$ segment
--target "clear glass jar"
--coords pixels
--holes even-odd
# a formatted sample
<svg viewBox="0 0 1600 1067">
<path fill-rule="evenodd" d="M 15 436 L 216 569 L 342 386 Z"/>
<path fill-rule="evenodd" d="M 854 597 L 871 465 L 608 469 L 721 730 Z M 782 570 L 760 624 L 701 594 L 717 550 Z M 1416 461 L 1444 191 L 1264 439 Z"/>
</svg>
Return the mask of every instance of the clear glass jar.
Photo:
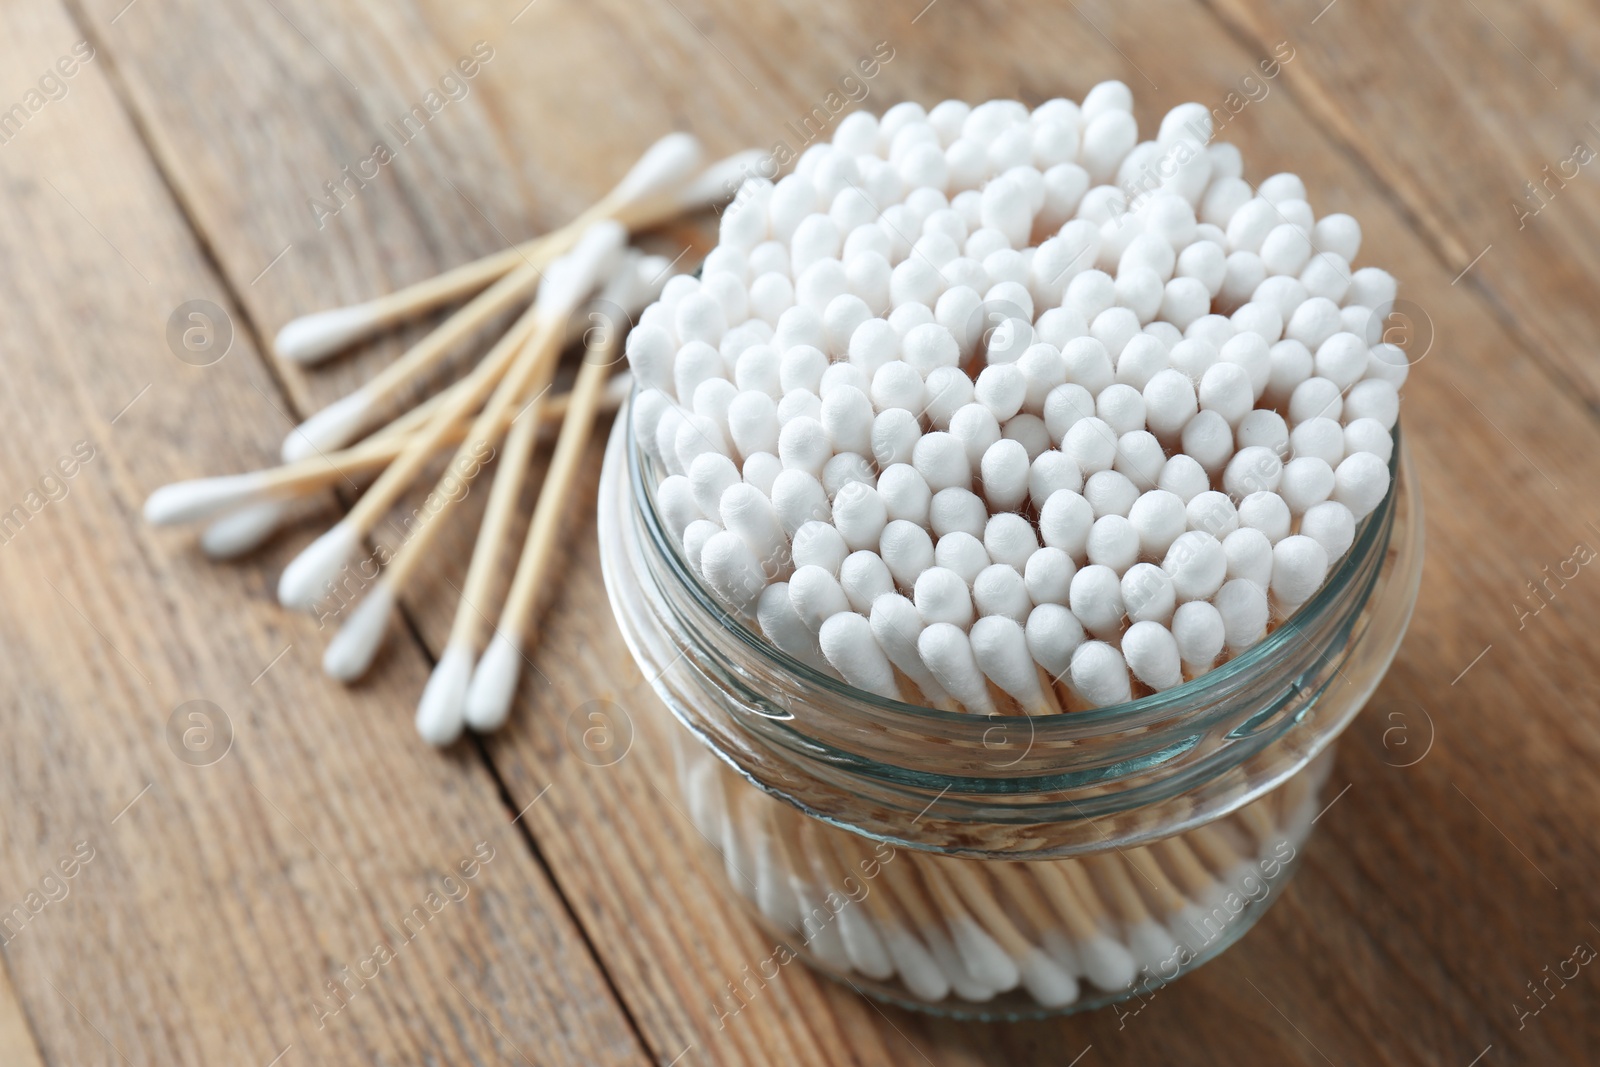
<svg viewBox="0 0 1600 1067">
<path fill-rule="evenodd" d="M 626 412 L 613 427 L 599 490 L 599 532 L 605 582 L 616 619 L 640 668 L 680 724 L 677 770 L 687 811 L 722 856 L 729 881 L 780 947 L 727 985 L 722 1011 L 734 1015 L 794 957 L 885 1001 L 959 1017 L 1021 1019 L 1103 1006 L 1169 982 L 1216 955 L 1246 931 L 1281 892 L 1322 802 L 1334 741 L 1372 694 L 1399 646 L 1416 599 L 1423 557 L 1420 500 L 1397 428 L 1391 492 L 1357 530 L 1355 542 L 1318 593 L 1254 647 L 1177 688 L 1120 705 L 1051 716 L 978 716 L 878 699 L 786 655 L 725 610 L 688 567 L 656 514 L 650 460 L 635 446 Z"/>
</svg>

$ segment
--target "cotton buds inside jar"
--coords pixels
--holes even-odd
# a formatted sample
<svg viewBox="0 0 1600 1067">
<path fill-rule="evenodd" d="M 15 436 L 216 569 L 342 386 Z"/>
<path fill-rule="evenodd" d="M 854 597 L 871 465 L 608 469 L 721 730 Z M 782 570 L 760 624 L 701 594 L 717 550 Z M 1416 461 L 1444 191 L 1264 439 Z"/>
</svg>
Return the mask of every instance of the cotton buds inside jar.
<svg viewBox="0 0 1600 1067">
<path fill-rule="evenodd" d="M 688 564 L 725 606 L 784 652 L 878 696 L 953 710 L 1051 713 L 1123 702 L 1180 685 L 1254 645 L 1315 594 L 1389 490 L 1392 435 L 1408 366 L 1402 350 L 1375 340 L 1396 284 L 1383 269 L 1356 266 L 1362 231 L 1349 215 L 1314 215 L 1304 181 L 1290 173 L 1246 183 L 1238 149 L 1212 140 L 1208 110 L 1188 103 L 1167 114 L 1154 139 L 1140 142 L 1128 87 L 1110 81 L 1075 102 L 896 105 L 881 117 L 854 112 L 777 183 L 750 177 L 722 216 L 720 241 L 698 278 L 675 277 L 629 336 L 627 352 L 639 389 L 631 409 L 636 440 L 649 459 L 657 509 Z"/>
</svg>

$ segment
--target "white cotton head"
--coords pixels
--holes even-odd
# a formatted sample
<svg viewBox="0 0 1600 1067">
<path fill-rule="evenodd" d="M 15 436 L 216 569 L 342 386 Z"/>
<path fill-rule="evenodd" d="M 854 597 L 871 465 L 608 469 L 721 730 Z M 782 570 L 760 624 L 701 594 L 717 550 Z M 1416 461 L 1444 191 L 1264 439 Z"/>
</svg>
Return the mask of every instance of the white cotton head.
<svg viewBox="0 0 1600 1067">
<path fill-rule="evenodd" d="M 679 188 L 673 201 L 682 213 L 691 213 L 728 199 L 730 189 L 736 188 L 745 177 L 759 171 L 765 164 L 768 154 L 758 149 L 749 149 L 734 154 L 711 164 Z M 661 171 L 664 177 L 667 169 L 663 163 Z"/>
<path fill-rule="evenodd" d="M 1031 657 L 1054 679 L 1065 678 L 1070 670 L 1073 654 L 1087 639 L 1082 625 L 1066 606 L 1054 603 L 1036 605 L 1029 614 L 1024 632 Z"/>
<path fill-rule="evenodd" d="M 815 631 L 802 618 L 791 597 L 789 583 L 777 582 L 763 590 L 757 609 L 757 620 L 762 633 L 781 651 L 827 674 L 834 673 L 822 655 Z M 838 603 L 844 603 L 841 593 Z"/>
<path fill-rule="evenodd" d="M 359 547 L 362 535 L 360 530 L 342 520 L 311 543 L 288 564 L 280 577 L 278 595 L 281 604 L 292 609 L 309 610 L 323 594 L 324 590 Z"/>
<path fill-rule="evenodd" d="M 857 612 L 847 611 L 834 614 L 823 622 L 818 635 L 823 654 L 831 665 L 852 685 L 886 699 L 899 700 L 903 698 L 894 677 L 893 667 L 877 642 L 868 619 Z"/>
<path fill-rule="evenodd" d="M 1080 564 L 1086 560 L 1087 538 L 1095 518 L 1092 506 L 1081 494 L 1064 489 L 1051 494 L 1040 513 L 1039 526 L 1041 537 L 1046 546 L 1060 548 Z"/>
<path fill-rule="evenodd" d="M 1127 932 L 1129 951 L 1144 972 L 1152 974 L 1168 973 L 1179 950 L 1177 943 L 1166 929 L 1154 920 L 1148 919 L 1130 925 Z"/>
<path fill-rule="evenodd" d="M 837 578 L 821 566 L 810 565 L 797 568 L 788 584 L 789 598 L 796 615 L 812 633 L 817 633 L 826 619 L 837 613 L 850 610 L 849 601 Z"/>
<path fill-rule="evenodd" d="M 931 706 L 948 707 L 951 698 L 922 660 L 917 648 L 917 642 L 924 628 L 920 615 L 910 599 L 896 593 L 889 593 L 874 599 L 870 614 L 871 628 L 880 648 L 894 665 L 916 684 Z"/>
<path fill-rule="evenodd" d="M 1330 499 L 1345 505 L 1358 521 L 1370 514 L 1386 496 L 1389 488 L 1390 476 L 1387 463 L 1371 452 L 1355 452 L 1341 461 L 1335 469 L 1335 483 Z"/>
<path fill-rule="evenodd" d="M 757 602 L 768 581 L 760 558 L 738 534 L 725 530 L 711 536 L 702 550 L 701 571 L 707 582 L 725 605 L 745 616 L 753 616 Z"/>
<path fill-rule="evenodd" d="M 537 293 L 536 303 L 542 314 L 563 320 L 569 316 L 599 283 L 626 245 L 627 231 L 616 221 L 605 219 L 590 224 L 571 251 L 547 267 Z"/>
<path fill-rule="evenodd" d="M 1115 647 L 1102 641 L 1092 640 L 1082 644 L 1074 651 L 1069 672 L 1073 689 L 1091 705 L 1098 707 L 1126 702 L 1133 698 L 1127 666 L 1122 655 Z"/>
<path fill-rule="evenodd" d="M 946 623 L 958 626 L 964 629 L 970 626 L 975 616 L 970 589 L 967 582 L 956 571 L 936 566 L 925 570 L 916 580 L 913 592 L 916 606 L 925 624 Z"/>
<path fill-rule="evenodd" d="M 1269 606 L 1266 588 L 1247 578 L 1235 578 L 1224 583 L 1212 600 L 1223 620 L 1226 646 L 1234 654 L 1244 651 L 1264 637 L 1269 616 Z"/>
<path fill-rule="evenodd" d="M 1176 605 L 1176 592 L 1170 575 L 1160 567 L 1151 563 L 1136 563 L 1121 576 L 1120 589 L 1127 617 L 1132 621 L 1152 621 L 1165 624 L 1170 620 Z"/>
<path fill-rule="evenodd" d="M 1306 511 L 1301 520 L 1300 533 L 1310 537 L 1319 542 L 1327 552 L 1330 561 L 1337 561 L 1348 551 L 1354 540 L 1356 523 L 1353 513 L 1344 504 L 1330 500 L 1313 506 Z"/>
<path fill-rule="evenodd" d="M 999 615 L 991 615 L 975 621 L 969 634 L 969 639 L 978 668 L 1000 688 L 1017 700 L 1029 714 L 1046 714 L 1054 710 L 1044 694 L 1036 666 L 1031 655 L 1023 626 L 1014 619 Z"/>
<path fill-rule="evenodd" d="M 786 531 L 792 536 L 806 521 L 832 522 L 831 504 L 819 479 L 808 471 L 785 468 L 774 480 L 771 495 L 774 507 Z"/>
<path fill-rule="evenodd" d="M 759 561 L 763 572 L 770 575 L 787 573 L 790 564 L 788 537 L 770 500 L 758 489 L 741 481 L 727 487 L 720 497 L 720 517 L 725 528 L 739 536 Z"/>
<path fill-rule="evenodd" d="M 186 480 L 159 487 L 147 498 L 143 510 L 145 521 L 158 526 L 171 525 L 204 519 L 235 508 L 250 501 L 263 491 L 263 479 L 260 473 L 252 473 Z"/>
<path fill-rule="evenodd" d="M 1329 559 L 1326 549 L 1316 540 L 1302 533 L 1281 538 L 1273 547 L 1273 571 L 1270 585 L 1272 596 L 1281 610 L 1287 613 L 1311 597 L 1321 586 L 1327 574 Z"/>
<path fill-rule="evenodd" d="M 1076 1001 L 1079 993 L 1077 980 L 1039 948 L 1031 948 L 1019 963 L 1022 985 L 1038 1003 L 1047 1008 L 1063 1007 Z"/>
<path fill-rule="evenodd" d="M 955 625 L 939 622 L 926 626 L 918 638 L 918 651 L 924 663 L 946 690 L 971 714 L 991 714 L 996 711 L 984 677 L 976 662 L 967 633 Z"/>
<path fill-rule="evenodd" d="M 334 679 L 348 683 L 358 680 L 370 666 L 385 636 L 395 601 L 392 587 L 381 579 L 368 589 L 365 595 L 351 611 L 326 648 L 322 662 L 324 672 Z"/>
<path fill-rule="evenodd" d="M 865 614 L 869 612 L 872 604 L 878 597 L 894 591 L 894 579 L 882 559 L 874 550 L 860 550 L 850 554 L 840 566 L 839 583 L 852 609 Z"/>
<path fill-rule="evenodd" d="M 1021 980 L 1021 973 L 1016 963 L 981 925 L 965 912 L 947 917 L 947 923 L 959 957 L 972 977 L 987 987 L 1003 992 L 1017 987 Z"/>
<path fill-rule="evenodd" d="M 983 569 L 973 581 L 972 590 L 974 604 L 980 616 L 998 615 L 1008 617 L 1020 622 L 1025 620 L 1033 604 L 1027 593 L 1025 580 L 1017 569 L 1007 564 L 995 563 Z"/>
<path fill-rule="evenodd" d="M 451 743 L 460 736 L 465 722 L 464 707 L 474 665 L 471 647 L 449 643 L 432 671 L 418 704 L 415 723 L 419 735 L 430 745 L 442 747 Z"/>
<path fill-rule="evenodd" d="M 474 731 L 485 732 L 497 729 L 508 720 L 523 661 L 519 636 L 497 630 L 472 673 L 465 697 L 464 716 L 466 722 Z"/>
<path fill-rule="evenodd" d="M 1272 564 L 1272 543 L 1263 532 L 1252 527 L 1241 527 L 1228 534 L 1223 540 L 1223 546 L 1227 561 L 1226 575 L 1229 580 L 1243 578 L 1254 582 L 1264 588 L 1270 583 Z"/>
<path fill-rule="evenodd" d="M 1073 613 L 1088 631 L 1102 638 L 1112 637 L 1120 631 L 1125 609 L 1121 595 L 1119 574 L 1107 566 L 1091 564 L 1081 568 L 1073 577 L 1069 597 L 1069 605 Z"/>
<path fill-rule="evenodd" d="M 1226 555 L 1218 538 L 1207 531 L 1191 530 L 1176 538 L 1163 561 L 1162 567 L 1172 578 L 1176 597 L 1179 603 L 1210 598 L 1223 583 L 1226 572 Z"/>
<path fill-rule="evenodd" d="M 691 181 L 702 165 L 703 151 L 699 141 L 688 133 L 672 132 L 659 139 L 646 150 L 608 195 L 608 199 L 618 203 L 636 202 L 651 197 L 676 193 Z"/>
<path fill-rule="evenodd" d="M 895 518 L 885 526 L 880 539 L 879 552 L 883 561 L 899 587 L 906 590 L 913 589 L 919 575 L 934 565 L 935 553 L 932 539 L 923 527 L 909 520 Z"/>
<path fill-rule="evenodd" d="M 202 533 L 200 539 L 202 549 L 208 557 L 215 559 L 231 559 L 245 554 L 260 546 L 281 527 L 291 506 L 288 500 L 269 499 L 240 507 L 217 518 Z"/>
<path fill-rule="evenodd" d="M 1171 631 L 1178 645 L 1181 659 L 1190 672 L 1197 674 L 1210 669 L 1225 644 L 1225 627 L 1219 612 L 1209 601 L 1192 601 L 1178 606 L 1173 616 Z"/>
<path fill-rule="evenodd" d="M 279 359 L 309 365 L 319 363 L 368 335 L 381 326 L 380 318 L 372 303 L 363 303 L 301 316 L 284 325 L 274 339 L 273 348 Z"/>
<path fill-rule="evenodd" d="M 832 574 L 837 575 L 839 567 L 851 552 L 842 537 L 830 523 L 818 520 L 812 520 L 805 523 L 794 533 L 792 541 L 792 558 L 795 567 L 818 566 Z"/>
</svg>

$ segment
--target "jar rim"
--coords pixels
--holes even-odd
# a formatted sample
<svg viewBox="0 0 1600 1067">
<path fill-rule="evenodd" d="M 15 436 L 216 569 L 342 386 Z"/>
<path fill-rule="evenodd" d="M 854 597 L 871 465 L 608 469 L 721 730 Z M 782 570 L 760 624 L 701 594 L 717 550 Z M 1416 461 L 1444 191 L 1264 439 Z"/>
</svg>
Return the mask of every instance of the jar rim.
<svg viewBox="0 0 1600 1067">
<path fill-rule="evenodd" d="M 1248 680 L 1298 640 L 1305 640 L 1301 631 L 1342 605 L 1349 585 L 1370 570 L 1371 558 L 1386 551 L 1396 505 L 1403 444 L 1399 422 L 1391 430 L 1393 445 L 1388 464 L 1391 486 L 1376 509 L 1358 523 L 1352 544 L 1315 594 L 1250 648 L 1194 678 L 1163 691 L 1128 701 L 1049 716 L 1018 716 L 1030 720 L 1035 730 L 1066 727 L 1058 736 L 1066 738 L 1108 727 L 1121 731 L 1158 722 L 1219 697 Z M 960 726 L 984 721 L 986 717 L 882 697 L 824 673 L 784 652 L 722 604 L 688 564 L 657 510 L 654 487 L 646 476 L 647 459 L 637 439 L 632 417 L 627 417 L 624 430 L 630 491 L 654 550 L 697 607 L 764 664 L 863 709 L 930 726 Z"/>
</svg>

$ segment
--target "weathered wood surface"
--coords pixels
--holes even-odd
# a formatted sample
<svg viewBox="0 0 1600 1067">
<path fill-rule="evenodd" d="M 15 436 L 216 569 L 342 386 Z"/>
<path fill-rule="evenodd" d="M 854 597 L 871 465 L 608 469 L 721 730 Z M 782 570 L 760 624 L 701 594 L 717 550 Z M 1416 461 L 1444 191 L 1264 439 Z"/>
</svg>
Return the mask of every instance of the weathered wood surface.
<svg viewBox="0 0 1600 1067">
<path fill-rule="evenodd" d="M 1557 102 L 1492 29 L 1365 4 L 1167 3 L 810 5 L 420 2 L 406 4 L 80 0 L 7 17 L 11 97 L 85 37 L 97 54 L 0 154 L 11 201 L 0 244 L 16 295 L 1 328 L 12 374 L 4 484 L 17 499 L 80 437 L 97 455 L 0 555 L 13 744 L 5 777 L 4 900 L 20 899 L 80 839 L 100 849 L 55 903 L 3 950 L 16 992 L 0 996 L 52 1062 L 223 1062 L 300 1062 L 1061 1063 L 1220 1062 L 1497 1064 L 1595 1061 L 1600 1035 L 1588 971 L 1518 1025 L 1529 989 L 1595 931 L 1597 701 L 1600 604 L 1582 575 L 1520 629 L 1516 605 L 1580 541 L 1599 549 L 1600 428 L 1595 427 L 1585 176 L 1504 245 L 1491 230 L 1526 152 L 1586 118 L 1581 43 L 1599 33 L 1594 16 L 1551 2 L 1521 18 L 1498 2 L 1482 10 L 1515 41 L 1565 39 L 1574 58 L 1541 66 L 1564 90 Z M 505 734 L 440 757 L 420 749 L 409 722 L 430 655 L 441 648 L 465 568 L 469 522 L 447 532 L 372 680 L 346 693 L 315 670 L 324 635 L 270 603 L 281 563 L 315 531 L 308 521 L 254 561 L 209 567 L 181 533 L 143 529 L 136 510 L 146 490 L 176 476 L 248 468 L 270 457 L 289 422 L 339 395 L 421 333 L 419 326 L 309 375 L 262 359 L 259 342 L 294 314 L 387 291 L 570 218 L 666 128 L 692 129 L 718 151 L 775 141 L 881 41 L 894 50 L 864 100 L 1076 96 L 1106 76 L 1129 82 L 1148 130 L 1171 103 L 1252 98 L 1221 134 L 1244 149 L 1250 179 L 1291 168 L 1306 175 L 1317 211 L 1351 210 L 1368 232 L 1360 262 L 1386 266 L 1434 326 L 1434 346 L 1406 389 L 1406 428 L 1425 487 L 1430 555 L 1413 629 L 1390 676 L 1348 736 L 1307 865 L 1282 902 L 1237 948 L 1138 1011 L 1018 1026 L 949 1024 L 882 1008 L 794 966 L 737 1016 L 717 1019 L 723 985 L 770 949 L 735 909 L 676 803 L 668 721 L 627 657 L 604 602 L 589 511 L 598 445 L 533 677 Z M 470 896 L 319 1031 L 310 996 L 482 838 L 497 849 Z M 332 217 L 309 206 L 335 180 L 480 41 L 494 51 L 475 79 Z M 231 354 L 206 369 L 174 360 L 161 335 L 172 307 L 194 297 L 226 306 L 238 333 Z M 201 696 L 229 710 L 237 749 L 211 768 L 178 764 L 162 735 L 173 706 Z M 615 702 L 633 733 L 626 757 L 600 768 L 567 742 L 566 721 L 593 699 Z M 1283 39 L 1296 53 L 1262 94 L 1239 83 Z M 1463 110 L 1431 70 L 1494 108 Z M 113 825 L 107 821 L 149 781 L 154 787 Z"/>
</svg>

